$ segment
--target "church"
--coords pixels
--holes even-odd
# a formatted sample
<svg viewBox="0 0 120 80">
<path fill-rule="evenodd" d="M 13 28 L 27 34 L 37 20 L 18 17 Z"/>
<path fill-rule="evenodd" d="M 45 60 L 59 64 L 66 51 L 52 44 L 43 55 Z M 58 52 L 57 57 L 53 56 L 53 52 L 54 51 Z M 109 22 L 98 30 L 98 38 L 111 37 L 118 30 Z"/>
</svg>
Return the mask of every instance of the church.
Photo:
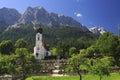
<svg viewBox="0 0 120 80">
<path fill-rule="evenodd" d="M 43 43 L 42 36 L 43 29 L 39 26 L 39 28 L 35 31 L 37 32 L 36 35 L 36 39 L 35 43 L 34 52 L 35 59 L 43 59 L 47 56 L 50 56 L 51 54 L 52 53 L 48 51 L 46 45 L 44 41 Z"/>
</svg>

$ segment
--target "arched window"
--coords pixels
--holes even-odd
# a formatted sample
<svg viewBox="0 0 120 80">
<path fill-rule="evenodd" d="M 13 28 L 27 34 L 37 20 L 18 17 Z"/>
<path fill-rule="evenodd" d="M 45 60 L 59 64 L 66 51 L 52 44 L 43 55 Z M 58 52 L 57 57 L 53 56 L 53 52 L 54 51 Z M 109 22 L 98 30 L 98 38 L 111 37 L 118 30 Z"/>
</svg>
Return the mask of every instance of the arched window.
<svg viewBox="0 0 120 80">
<path fill-rule="evenodd" d="M 39 41 L 39 36 L 38 39 Z"/>
<path fill-rule="evenodd" d="M 38 57 L 38 55 L 40 54 L 36 53 L 36 57 Z"/>
</svg>

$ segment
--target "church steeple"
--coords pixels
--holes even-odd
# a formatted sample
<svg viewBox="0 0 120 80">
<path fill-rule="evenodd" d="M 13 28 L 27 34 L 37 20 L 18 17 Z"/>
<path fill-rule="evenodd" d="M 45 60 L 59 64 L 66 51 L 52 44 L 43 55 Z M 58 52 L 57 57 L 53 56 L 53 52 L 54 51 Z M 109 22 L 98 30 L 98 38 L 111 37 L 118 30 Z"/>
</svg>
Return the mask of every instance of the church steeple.
<svg viewBox="0 0 120 80">
<path fill-rule="evenodd" d="M 38 25 L 35 25 L 36 29 L 36 33 L 37 31 L 36 36 L 36 43 L 34 49 L 35 60 L 36 59 L 44 59 L 46 55 L 46 51 L 47 52 L 44 46 L 43 46 L 42 33 L 43 31 L 40 25 L 36 24 Z"/>
<path fill-rule="evenodd" d="M 43 30 L 40 26 L 37 30 L 37 34 L 38 33 L 42 34 Z"/>
</svg>

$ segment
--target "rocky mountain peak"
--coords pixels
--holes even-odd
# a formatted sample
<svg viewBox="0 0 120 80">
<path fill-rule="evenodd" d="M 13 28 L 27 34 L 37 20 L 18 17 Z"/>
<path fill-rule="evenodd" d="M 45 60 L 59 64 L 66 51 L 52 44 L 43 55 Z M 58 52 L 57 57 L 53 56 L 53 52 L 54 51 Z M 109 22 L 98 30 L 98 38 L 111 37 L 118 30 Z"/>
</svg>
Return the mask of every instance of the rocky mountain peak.
<svg viewBox="0 0 120 80">
<path fill-rule="evenodd" d="M 39 7 L 35 7 L 34 9 L 39 10 L 46 12 L 48 12 L 41 6 L 37 6 Z"/>
<path fill-rule="evenodd" d="M 19 20 L 19 23 L 25 23 L 23 24 L 28 23 L 37 22 L 35 21 L 40 22 L 39 20 L 40 20 L 47 16 L 48 15 L 44 15 L 48 12 L 42 7 L 38 7 L 32 8 L 33 7 L 28 7 L 26 11 L 24 13 Z M 42 24 L 44 21 L 41 21 Z M 42 18 L 42 16 L 43 16 L 43 17 Z"/>
<path fill-rule="evenodd" d="M 28 10 L 28 12 L 33 10 L 33 8 L 32 7 L 28 7 L 26 10 L 27 12 Z"/>
<path fill-rule="evenodd" d="M 103 27 L 99 26 L 97 27 L 89 28 L 89 32 L 90 31 L 95 34 L 98 34 L 99 35 L 104 33 L 107 32 Z"/>
<path fill-rule="evenodd" d="M 23 24 L 28 23 L 34 23 L 35 22 L 43 24 L 43 25 L 54 26 L 54 27 L 63 25 L 64 26 L 68 26 L 77 27 L 81 28 L 81 30 L 87 31 L 89 30 L 85 27 L 84 27 L 78 22 L 72 18 L 67 16 L 62 15 L 54 13 L 50 13 L 46 11 L 43 7 L 39 6 L 40 7 L 31 8 L 33 7 L 28 7 L 24 14 L 23 14 L 19 20 L 19 23 L 25 23 Z"/>
</svg>

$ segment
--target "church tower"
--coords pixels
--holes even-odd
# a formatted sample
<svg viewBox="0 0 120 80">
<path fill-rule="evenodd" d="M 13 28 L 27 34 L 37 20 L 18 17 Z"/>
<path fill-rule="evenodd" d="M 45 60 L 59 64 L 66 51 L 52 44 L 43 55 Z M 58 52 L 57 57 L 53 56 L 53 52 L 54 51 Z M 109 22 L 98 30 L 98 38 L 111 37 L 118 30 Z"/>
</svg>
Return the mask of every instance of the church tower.
<svg viewBox="0 0 120 80">
<path fill-rule="evenodd" d="M 36 41 L 34 49 L 34 53 L 35 59 L 44 59 L 46 55 L 47 52 L 44 46 L 44 44 L 42 40 L 42 32 L 43 32 L 42 28 L 39 27 L 37 30 L 36 37 Z"/>
</svg>

